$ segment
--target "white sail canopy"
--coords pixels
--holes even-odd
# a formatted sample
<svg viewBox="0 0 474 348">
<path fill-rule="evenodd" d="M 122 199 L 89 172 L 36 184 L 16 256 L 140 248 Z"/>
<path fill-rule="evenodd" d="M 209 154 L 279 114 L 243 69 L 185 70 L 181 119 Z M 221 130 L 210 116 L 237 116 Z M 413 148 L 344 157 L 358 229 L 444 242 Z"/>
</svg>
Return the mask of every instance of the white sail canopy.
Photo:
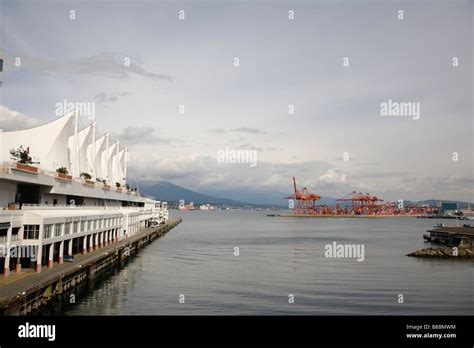
<svg viewBox="0 0 474 348">
<path fill-rule="evenodd" d="M 89 163 L 87 147 L 92 144 L 94 136 L 93 135 L 94 128 L 93 123 L 77 133 L 77 135 L 72 135 L 69 139 L 68 144 L 69 150 L 72 155 L 70 165 L 72 175 L 79 176 L 83 172 L 88 172 L 88 161 Z M 78 143 L 74 144 L 76 140 Z"/>
<path fill-rule="evenodd" d="M 126 168 L 126 155 L 127 151 L 124 147 L 119 153 L 118 158 L 118 166 L 117 168 L 119 180 L 117 181 L 121 183 L 121 184 L 125 184 L 126 171 L 125 166 Z"/>
<path fill-rule="evenodd" d="M 109 146 L 109 134 L 96 138 L 95 122 L 80 130 L 78 128 L 78 116 L 73 112 L 56 120 L 41 126 L 23 130 L 0 132 L 0 162 L 7 162 L 11 161 L 9 150 L 21 147 L 28 149 L 35 165 L 44 170 L 55 171 L 60 167 L 66 167 L 69 173 L 78 178 L 82 172 L 88 173 L 94 178 L 106 179 L 111 184 L 118 182 L 124 186 L 126 179 L 126 163 L 127 151 L 117 142 Z"/>
<path fill-rule="evenodd" d="M 106 148 L 106 137 L 104 134 L 88 147 L 88 156 L 90 168 L 88 169 L 88 173 L 95 178 L 105 178 L 106 174 L 103 172 L 101 164 L 101 157 L 102 153 Z"/>
<path fill-rule="evenodd" d="M 0 161 L 11 161 L 9 150 L 18 148 L 21 146 L 25 149 L 29 148 L 29 152 L 35 164 L 46 170 L 54 171 L 60 167 L 64 167 L 68 168 L 70 163 L 70 154 L 68 150 L 69 135 L 74 134 L 74 115 L 71 113 L 56 120 L 38 127 L 21 130 L 5 132 L 0 132 L 1 142 Z"/>
</svg>

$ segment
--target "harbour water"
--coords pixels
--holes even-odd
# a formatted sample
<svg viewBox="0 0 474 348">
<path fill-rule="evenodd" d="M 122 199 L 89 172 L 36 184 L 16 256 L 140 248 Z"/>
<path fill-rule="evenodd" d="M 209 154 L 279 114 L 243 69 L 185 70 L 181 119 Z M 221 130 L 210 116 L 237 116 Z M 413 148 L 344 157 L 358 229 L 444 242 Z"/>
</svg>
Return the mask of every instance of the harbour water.
<svg viewBox="0 0 474 348">
<path fill-rule="evenodd" d="M 460 260 L 421 259 L 404 256 L 410 252 L 428 245 L 422 241 L 422 234 L 439 221 L 413 218 L 335 219 L 267 217 L 267 212 L 232 210 L 228 211 L 192 211 L 179 213 L 173 210 L 172 215 L 183 217 L 183 222 L 164 237 L 147 246 L 122 269 L 97 283 L 94 288 L 77 297 L 76 303 L 58 309 L 60 314 L 71 315 L 320 315 L 441 315 L 456 314 L 465 315 L 474 313 L 473 283 L 474 269 L 472 261 Z M 365 256 L 364 260 L 325 257 L 325 246 L 334 242 L 364 245 Z M 294 294 L 294 303 L 289 303 L 289 294 Z M 403 303 L 399 303 L 399 294 L 403 295 Z M 184 303 L 180 303 L 180 295 L 184 295 Z"/>
</svg>

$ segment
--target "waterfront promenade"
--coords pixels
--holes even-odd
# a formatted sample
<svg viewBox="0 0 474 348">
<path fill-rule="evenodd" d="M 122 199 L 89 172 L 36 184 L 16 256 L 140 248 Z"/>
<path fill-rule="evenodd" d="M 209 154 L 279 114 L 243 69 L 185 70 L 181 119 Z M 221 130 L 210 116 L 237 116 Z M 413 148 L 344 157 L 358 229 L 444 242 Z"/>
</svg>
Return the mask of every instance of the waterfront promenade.
<svg viewBox="0 0 474 348">
<path fill-rule="evenodd" d="M 136 252 L 140 246 L 148 243 L 164 234 L 181 222 L 181 218 L 170 220 L 164 224 L 158 226 L 143 229 L 138 233 L 129 238 L 119 241 L 83 255 L 80 254 L 76 255 L 73 262 L 65 262 L 62 264 L 56 264 L 51 268 L 45 269 L 40 273 L 22 271 L 17 279 L 13 274 L 12 279 L 4 278 L 0 283 L 0 312 L 6 312 L 9 307 L 14 303 L 26 302 L 22 298 L 26 299 L 29 295 L 41 292 L 42 297 L 48 297 L 47 292 L 48 287 L 54 286 L 56 292 L 59 284 L 60 292 L 62 292 L 62 280 L 85 271 L 89 277 L 91 272 L 87 270 L 93 265 L 97 265 L 108 259 L 107 265 L 113 264 L 130 256 L 131 251 Z M 71 287 L 75 286 L 75 279 Z M 84 278 L 76 278 L 81 280 Z"/>
</svg>

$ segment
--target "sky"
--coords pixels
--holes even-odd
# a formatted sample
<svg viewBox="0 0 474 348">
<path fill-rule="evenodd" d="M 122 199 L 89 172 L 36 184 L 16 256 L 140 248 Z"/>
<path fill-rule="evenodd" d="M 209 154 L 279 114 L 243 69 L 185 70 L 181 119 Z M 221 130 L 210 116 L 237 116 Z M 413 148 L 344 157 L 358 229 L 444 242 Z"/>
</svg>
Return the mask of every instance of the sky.
<svg viewBox="0 0 474 348">
<path fill-rule="evenodd" d="M 0 100 L 0 129 L 8 130 L 29 127 L 56 119 L 56 104 L 65 101 L 94 103 L 97 128 L 129 147 L 130 155 L 128 175 L 133 179 L 164 180 L 196 190 L 250 188 L 291 192 L 293 175 L 301 185 L 324 196 L 341 197 L 353 191 L 369 192 L 388 200 L 453 199 L 474 202 L 474 177 L 473 58 L 472 54 L 474 1 L 186 1 L 50 1 L 0 0 L 0 46 L 6 54 Z M 257 164 L 220 162 L 217 155 L 227 150 L 257 154 Z M 389 101 L 414 105 L 407 116 L 381 115 L 381 104 Z M 419 107 L 419 116 L 414 115 L 415 105 Z M 91 119 L 83 117 L 85 126 Z"/>
</svg>

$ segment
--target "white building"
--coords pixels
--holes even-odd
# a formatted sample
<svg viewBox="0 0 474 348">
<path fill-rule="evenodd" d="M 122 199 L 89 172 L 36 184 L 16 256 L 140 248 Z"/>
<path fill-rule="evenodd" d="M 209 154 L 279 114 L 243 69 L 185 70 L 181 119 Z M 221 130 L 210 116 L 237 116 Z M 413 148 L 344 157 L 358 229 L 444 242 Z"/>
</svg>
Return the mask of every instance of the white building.
<svg viewBox="0 0 474 348">
<path fill-rule="evenodd" d="M 152 225 L 166 222 L 168 218 L 167 204 L 141 195 L 126 185 L 127 150 L 118 143 L 110 144 L 108 135 L 96 136 L 95 122 L 79 130 L 77 114 L 71 113 L 45 125 L 23 130 L 7 132 L 0 131 L 0 271 L 6 276 L 23 268 L 32 268 L 39 273 L 42 266 L 53 267 L 54 263 L 62 263 L 65 256 L 88 252 L 134 235 L 141 229 Z M 26 148 L 34 163 L 26 164 L 11 159 L 10 149 Z"/>
</svg>

